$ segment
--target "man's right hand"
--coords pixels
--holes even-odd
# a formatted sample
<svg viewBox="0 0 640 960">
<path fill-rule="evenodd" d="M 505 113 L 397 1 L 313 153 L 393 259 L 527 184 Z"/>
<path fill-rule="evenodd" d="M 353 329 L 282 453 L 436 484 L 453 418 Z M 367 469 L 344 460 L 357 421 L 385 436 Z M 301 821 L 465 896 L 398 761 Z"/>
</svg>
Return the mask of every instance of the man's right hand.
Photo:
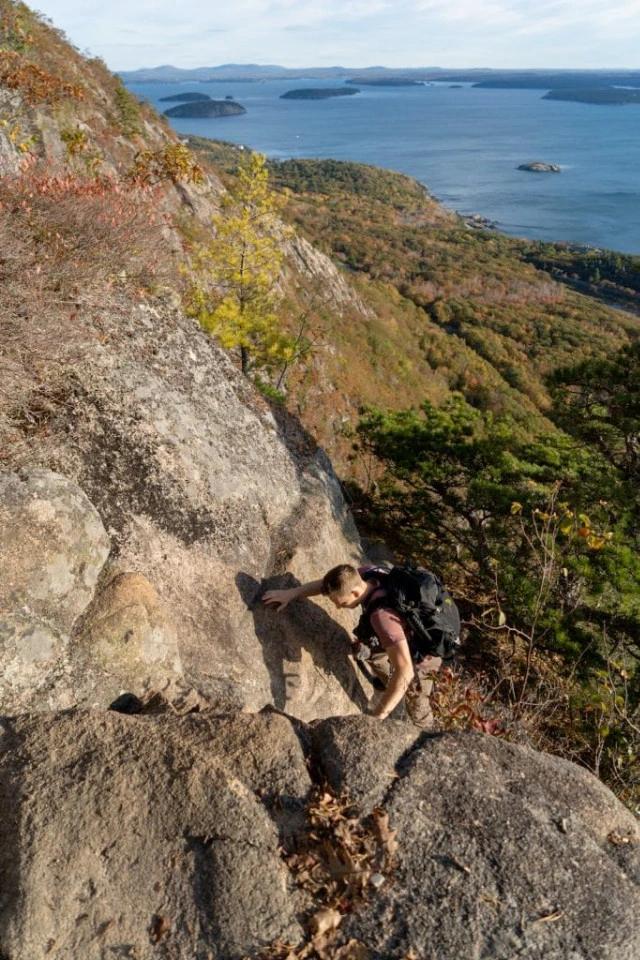
<svg viewBox="0 0 640 960">
<path fill-rule="evenodd" d="M 297 597 L 298 592 L 294 589 L 276 589 L 267 591 L 262 597 L 262 601 L 267 605 L 275 608 L 276 612 L 281 612 L 293 600 Z"/>
</svg>

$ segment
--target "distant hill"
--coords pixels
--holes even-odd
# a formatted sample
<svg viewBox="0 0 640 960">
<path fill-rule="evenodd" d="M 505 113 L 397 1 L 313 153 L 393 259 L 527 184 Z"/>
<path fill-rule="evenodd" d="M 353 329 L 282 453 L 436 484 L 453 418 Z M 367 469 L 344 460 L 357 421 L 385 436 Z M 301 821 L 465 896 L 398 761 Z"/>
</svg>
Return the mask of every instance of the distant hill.
<svg viewBox="0 0 640 960">
<path fill-rule="evenodd" d="M 121 77 L 125 83 L 154 82 L 183 82 L 187 81 L 204 82 L 220 80 L 253 81 L 264 79 L 301 79 L 305 78 L 326 79 L 344 79 L 352 77 L 356 74 L 367 76 L 393 75 L 394 71 L 377 66 L 357 70 L 339 66 L 331 67 L 312 67 L 293 69 L 270 65 L 240 64 L 227 64 L 218 66 L 183 69 L 170 66 L 164 66 L 119 72 Z M 426 68 L 430 74 L 438 72 L 438 68 Z"/>
<path fill-rule="evenodd" d="M 363 85 L 400 87 L 403 86 L 421 86 L 423 81 L 405 77 L 391 77 L 375 77 L 371 78 L 357 77 L 347 81 L 349 83 L 359 83 Z"/>
<path fill-rule="evenodd" d="M 640 71 L 615 73 L 600 71 L 566 71 L 551 73 L 541 72 L 512 73 L 506 75 L 496 72 L 493 77 L 488 77 L 480 81 L 474 82 L 475 87 L 490 89 L 559 89 L 568 90 L 600 88 L 618 85 L 640 87 Z"/>
</svg>

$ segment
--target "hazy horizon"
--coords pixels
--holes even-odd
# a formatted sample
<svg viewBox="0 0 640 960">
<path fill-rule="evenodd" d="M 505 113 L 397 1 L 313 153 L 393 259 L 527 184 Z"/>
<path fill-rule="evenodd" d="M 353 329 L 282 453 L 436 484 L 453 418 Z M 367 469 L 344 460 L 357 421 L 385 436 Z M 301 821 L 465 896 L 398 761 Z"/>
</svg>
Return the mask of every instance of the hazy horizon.
<svg viewBox="0 0 640 960">
<path fill-rule="evenodd" d="M 102 57 L 113 71 L 149 69 L 148 63 L 196 70 L 200 64 L 269 62 L 291 69 L 331 67 L 344 62 L 384 64 L 391 69 L 426 69 L 413 64 L 446 64 L 443 69 L 632 70 L 640 55 L 640 0 L 615 0 L 604 6 L 600 0 L 541 0 L 534 6 L 527 0 L 460 0 L 454 5 L 448 0 L 353 0 L 349 5 L 337 0 L 240 0 L 214 11 L 206 0 L 187 0 L 178 8 L 167 0 L 111 1 L 108 6 L 97 0 L 35 0 L 34 6 L 51 19 L 81 49 Z M 525 61 L 536 66 L 521 67 Z"/>
</svg>

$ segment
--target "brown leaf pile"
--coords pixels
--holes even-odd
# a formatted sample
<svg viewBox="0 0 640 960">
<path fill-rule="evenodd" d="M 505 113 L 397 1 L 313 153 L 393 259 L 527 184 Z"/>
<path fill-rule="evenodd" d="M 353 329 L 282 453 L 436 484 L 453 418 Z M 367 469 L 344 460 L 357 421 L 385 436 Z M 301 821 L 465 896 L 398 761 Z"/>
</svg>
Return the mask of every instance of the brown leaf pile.
<svg viewBox="0 0 640 960">
<path fill-rule="evenodd" d="M 316 907 L 308 919 L 308 939 L 298 947 L 279 941 L 261 950 L 256 960 L 370 960 L 369 950 L 362 942 L 352 939 L 342 946 L 337 945 L 343 918 L 380 886 L 384 885 L 394 865 L 398 844 L 395 831 L 390 828 L 388 814 L 377 807 L 368 818 L 361 818 L 357 809 L 351 802 L 325 789 L 315 793 L 306 811 L 309 827 L 304 844 L 297 851 L 286 856 L 285 860 L 300 887 L 313 898 Z"/>
<path fill-rule="evenodd" d="M 398 845 L 395 831 L 390 829 L 388 814 L 377 807 L 370 817 L 362 820 L 351 802 L 324 790 L 313 798 L 308 808 L 308 817 L 311 828 L 305 848 L 287 857 L 287 864 L 295 874 L 298 885 L 328 906 L 348 912 L 370 892 L 371 879 L 376 875 L 383 878 L 392 869 Z"/>
</svg>

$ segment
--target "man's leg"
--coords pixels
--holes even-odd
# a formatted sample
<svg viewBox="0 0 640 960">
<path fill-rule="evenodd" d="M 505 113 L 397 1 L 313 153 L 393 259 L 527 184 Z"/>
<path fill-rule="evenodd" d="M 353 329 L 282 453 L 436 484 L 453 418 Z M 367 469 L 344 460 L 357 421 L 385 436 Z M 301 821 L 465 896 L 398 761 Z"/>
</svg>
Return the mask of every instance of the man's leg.
<svg viewBox="0 0 640 960">
<path fill-rule="evenodd" d="M 365 664 L 377 678 L 383 682 L 385 690 L 374 690 L 373 694 L 368 703 L 368 709 L 371 713 L 378 707 L 383 697 L 391 675 L 391 665 L 388 656 L 384 650 L 375 650 Z"/>
<path fill-rule="evenodd" d="M 406 703 L 407 711 L 412 722 L 423 729 L 433 728 L 434 720 L 431 706 L 430 697 L 433 687 L 433 674 L 441 667 L 442 659 L 438 657 L 427 657 L 416 668 L 413 679 L 406 694 Z"/>
</svg>

